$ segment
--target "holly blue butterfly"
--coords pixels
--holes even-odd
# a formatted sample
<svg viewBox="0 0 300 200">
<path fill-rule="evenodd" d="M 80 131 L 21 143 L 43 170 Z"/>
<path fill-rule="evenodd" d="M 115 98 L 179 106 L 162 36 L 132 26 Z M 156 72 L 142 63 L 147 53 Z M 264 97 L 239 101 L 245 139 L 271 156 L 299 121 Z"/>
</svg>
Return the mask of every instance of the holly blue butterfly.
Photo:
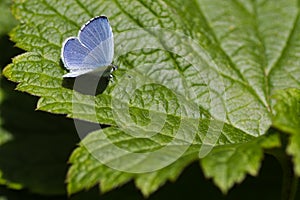
<svg viewBox="0 0 300 200">
<path fill-rule="evenodd" d="M 73 37 L 67 38 L 63 44 L 61 54 L 61 58 L 65 68 L 70 71 L 62 77 L 66 78 L 71 77 L 75 77 L 94 71 L 94 70 L 104 76 L 112 77 L 111 73 L 118 68 L 114 65 L 112 63 L 114 53 L 114 49 L 113 36 L 112 29 L 106 16 L 99 16 L 89 20 L 86 24 L 82 26 L 79 32 L 77 37 Z"/>
</svg>

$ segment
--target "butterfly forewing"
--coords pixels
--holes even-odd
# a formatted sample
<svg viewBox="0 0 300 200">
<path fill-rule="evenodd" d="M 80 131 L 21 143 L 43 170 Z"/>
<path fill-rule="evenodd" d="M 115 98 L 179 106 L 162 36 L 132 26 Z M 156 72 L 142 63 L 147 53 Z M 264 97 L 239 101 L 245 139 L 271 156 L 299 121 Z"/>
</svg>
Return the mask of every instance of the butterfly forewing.
<svg viewBox="0 0 300 200">
<path fill-rule="evenodd" d="M 104 16 L 99 16 L 101 17 L 96 17 L 92 19 L 87 23 L 83 26 L 79 32 L 79 36 L 78 37 L 81 42 L 85 46 L 89 49 L 92 50 L 97 47 L 100 43 L 108 39 L 113 37 L 112 30 L 109 24 L 108 19 Z"/>
</svg>

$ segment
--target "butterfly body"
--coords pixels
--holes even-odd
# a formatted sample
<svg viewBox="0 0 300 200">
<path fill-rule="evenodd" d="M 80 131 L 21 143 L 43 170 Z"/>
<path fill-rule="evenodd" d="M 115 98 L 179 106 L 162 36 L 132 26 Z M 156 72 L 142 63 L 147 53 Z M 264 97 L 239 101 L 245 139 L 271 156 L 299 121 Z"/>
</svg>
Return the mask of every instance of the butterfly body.
<svg viewBox="0 0 300 200">
<path fill-rule="evenodd" d="M 62 77 L 66 78 L 71 77 L 76 77 L 87 73 L 94 72 L 103 73 L 99 75 L 111 77 L 111 72 L 118 68 L 112 64 L 114 50 L 113 35 L 111 27 L 106 16 L 99 16 L 89 20 L 86 24 L 82 26 L 79 32 L 77 37 L 73 37 L 67 38 L 63 44 L 61 54 L 61 58 L 65 68 L 70 71 Z"/>
</svg>

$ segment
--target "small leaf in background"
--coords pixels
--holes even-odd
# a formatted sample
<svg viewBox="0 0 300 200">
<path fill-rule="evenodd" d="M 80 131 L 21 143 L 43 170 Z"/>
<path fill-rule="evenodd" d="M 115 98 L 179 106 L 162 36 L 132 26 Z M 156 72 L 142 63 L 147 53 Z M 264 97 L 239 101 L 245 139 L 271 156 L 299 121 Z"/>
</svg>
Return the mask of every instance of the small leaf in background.
<svg viewBox="0 0 300 200">
<path fill-rule="evenodd" d="M 10 7 L 12 2 L 9 0 L 1 0 L 0 3 L 0 35 L 3 35 L 9 32 L 17 23 L 17 22 L 14 18 L 11 12 L 10 11 Z"/>
<path fill-rule="evenodd" d="M 3 123 L 1 117 L 0 119 L 0 146 L 1 146 L 10 141 L 13 139 L 13 135 L 3 128 L 2 129 Z M 17 183 L 15 183 L 12 181 L 10 181 L 5 178 L 5 173 L 4 175 L 2 169 L 0 169 L 0 183 L 1 185 L 5 185 L 10 188 L 18 189 L 22 188 L 22 185 Z M 1 104 L 4 98 L 4 92 L 1 87 L 0 90 L 0 104 Z M 3 112 L 2 110 L 1 108 L 1 112 Z"/>
</svg>

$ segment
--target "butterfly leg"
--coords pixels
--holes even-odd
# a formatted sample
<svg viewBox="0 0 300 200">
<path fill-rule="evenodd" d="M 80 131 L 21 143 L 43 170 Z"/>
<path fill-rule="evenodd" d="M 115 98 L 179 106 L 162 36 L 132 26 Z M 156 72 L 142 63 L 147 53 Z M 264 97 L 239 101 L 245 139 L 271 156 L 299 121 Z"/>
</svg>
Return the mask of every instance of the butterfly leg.
<svg viewBox="0 0 300 200">
<path fill-rule="evenodd" d="M 110 82 L 111 80 L 112 84 L 114 81 L 114 77 L 111 73 L 108 78 Z"/>
<path fill-rule="evenodd" d="M 109 80 L 112 82 L 114 82 L 113 78 L 114 80 L 114 77 L 112 73 L 112 72 L 118 69 L 118 66 L 111 64 L 111 67 L 109 76 Z"/>
</svg>

